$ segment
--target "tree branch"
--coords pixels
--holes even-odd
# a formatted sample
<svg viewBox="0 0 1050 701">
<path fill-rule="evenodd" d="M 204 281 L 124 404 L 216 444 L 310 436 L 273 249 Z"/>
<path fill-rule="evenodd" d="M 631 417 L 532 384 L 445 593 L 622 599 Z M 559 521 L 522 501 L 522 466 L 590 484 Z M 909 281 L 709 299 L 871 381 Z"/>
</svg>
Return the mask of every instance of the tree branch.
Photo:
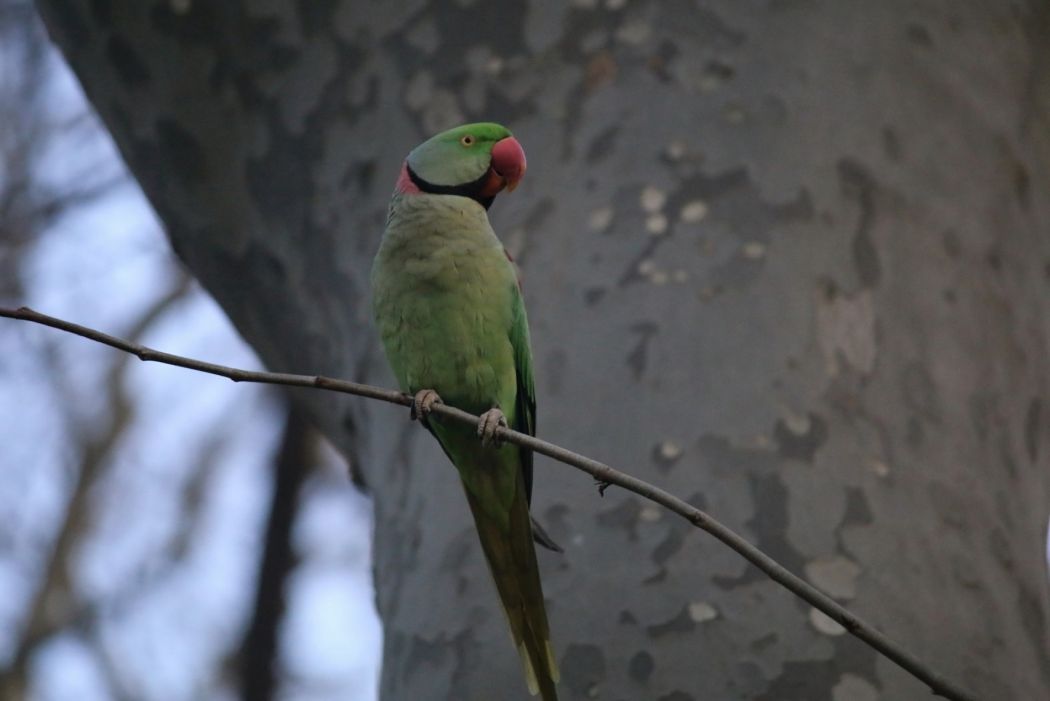
<svg viewBox="0 0 1050 701">
<path fill-rule="evenodd" d="M 587 472 L 601 485 L 616 485 L 663 506 L 724 543 L 794 594 L 839 623 L 849 632 L 926 684 L 934 695 L 954 701 L 976 701 L 976 697 L 942 676 L 908 653 L 903 648 L 815 587 L 789 571 L 748 541 L 703 511 L 662 489 L 589 458 L 531 436 L 502 427 L 497 429 L 498 439 L 526 448 Z M 166 353 L 108 335 L 99 331 L 40 313 L 26 307 L 14 309 L 0 307 L 0 316 L 33 322 L 72 333 L 132 354 L 143 360 L 163 363 L 228 378 L 236 382 L 251 382 L 300 387 L 311 387 L 366 397 L 404 406 L 411 406 L 412 398 L 402 392 L 326 377 L 242 370 Z M 472 426 L 477 424 L 479 417 L 448 405 L 438 404 L 433 407 L 434 414 Z"/>
<path fill-rule="evenodd" d="M 292 532 L 299 508 L 302 486 L 307 474 L 312 450 L 310 425 L 300 409 L 289 405 L 281 445 L 274 460 L 273 488 L 265 538 L 257 579 L 254 609 L 240 648 L 238 661 L 242 701 L 272 701 L 280 692 L 278 637 L 279 627 L 286 613 L 286 582 L 297 563 L 292 541 Z"/>
<path fill-rule="evenodd" d="M 87 528 L 89 513 L 89 495 L 106 467 L 111 451 L 123 436 L 133 416 L 133 406 L 121 383 L 129 359 L 122 355 L 106 374 L 106 383 L 110 390 L 108 396 L 112 411 L 103 428 L 93 432 L 82 426 L 74 426 L 73 430 L 84 434 L 78 443 L 82 449 L 65 513 L 45 562 L 41 577 L 27 609 L 28 614 L 10 664 L 0 672 L 0 690 L 19 698 L 25 695 L 30 657 L 40 643 L 59 629 L 73 606 L 68 568 L 70 556 Z M 130 329 L 130 336 L 137 339 L 175 302 L 183 296 L 189 285 L 189 277 L 183 274 L 177 283 L 149 307 Z M 70 415 L 71 423 L 78 423 Z"/>
</svg>

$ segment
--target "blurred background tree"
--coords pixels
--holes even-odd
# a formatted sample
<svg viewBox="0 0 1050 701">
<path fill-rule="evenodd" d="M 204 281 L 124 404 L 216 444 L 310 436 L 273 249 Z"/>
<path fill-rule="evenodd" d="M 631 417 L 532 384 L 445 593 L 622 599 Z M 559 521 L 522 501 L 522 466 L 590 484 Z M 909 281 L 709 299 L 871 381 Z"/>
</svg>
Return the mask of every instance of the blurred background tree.
<svg viewBox="0 0 1050 701">
<path fill-rule="evenodd" d="M 368 549 L 370 507 L 346 477 L 345 465 L 274 391 L 141 366 L 136 360 L 38 329 L 4 326 L 0 331 L 0 602 L 0 699 L 122 699 L 277 698 L 374 698 L 380 635 L 372 604 Z M 173 259 L 158 223 L 56 49 L 50 45 L 32 2 L 1 0 L 0 19 L 0 294 L 4 302 L 37 304 L 141 340 L 253 367 L 258 363 L 215 305 Z"/>
<path fill-rule="evenodd" d="M 391 186 L 406 151 L 430 133 L 464 120 L 491 119 L 510 124 L 530 155 L 530 173 L 520 189 L 493 206 L 494 225 L 523 268 L 537 361 L 540 434 L 670 488 L 711 511 L 982 698 L 1025 701 L 1050 695 L 1046 545 L 1050 419 L 1050 168 L 1050 12 L 1044 2 L 932 3 L 799 0 L 663 2 L 648 0 L 201 3 L 190 0 L 39 0 L 44 19 L 161 221 L 177 254 L 269 368 L 391 384 L 368 317 L 367 278 Z M 923 687 L 745 565 L 738 557 L 633 496 L 612 490 L 599 500 L 586 478 L 539 461 L 534 508 L 568 552 L 541 556 L 565 698 L 652 699 L 856 700 L 922 698 Z M 383 699 L 522 698 L 517 660 L 506 636 L 455 480 L 434 444 L 397 409 L 304 391 L 297 404 L 343 454 L 373 498 L 377 603 L 383 624 Z M 198 649 L 211 676 L 178 670 L 159 683 L 155 657 L 143 677 L 157 699 L 237 693 L 221 672 L 272 658 L 266 631 L 235 666 L 231 659 L 253 599 L 275 601 L 272 582 L 251 586 L 261 545 L 246 553 L 240 605 L 223 653 Z M 164 419 L 176 400 L 208 430 L 248 430 L 229 418 L 268 401 L 239 388 L 223 411 L 200 417 L 206 399 L 182 374 L 157 411 Z M 21 290 L 23 300 L 127 336 L 148 313 L 111 293 L 100 310 L 63 308 Z M 173 318 L 149 340 L 170 350 L 237 365 L 228 345 L 190 346 L 205 324 Z M 20 328 L 4 357 L 27 363 L 27 343 L 75 343 Z M 59 356 L 59 367 L 79 379 L 81 357 L 127 363 L 81 344 Z M 114 228 L 79 225 L 76 270 Z M 112 412 L 122 404 L 51 389 L 77 411 Z M 93 569 L 129 549 L 101 540 L 76 560 Z M 102 665 L 132 677 L 137 657 L 120 651 Z M 145 452 L 149 466 L 186 450 L 183 442 Z M 38 398 L 48 394 L 39 368 L 20 368 Z M 233 524 L 244 494 L 216 511 L 216 523 Z M 148 397 L 139 369 L 117 389 Z M 138 281 L 155 305 L 164 295 L 154 274 Z M 120 506 L 142 509 L 137 493 L 120 490 Z M 296 455 L 295 419 L 280 456 Z M 116 509 L 100 502 L 96 513 L 123 524 Z M 192 626 L 171 620 L 159 640 Z M 339 540 L 346 528 L 325 528 L 323 537 Z"/>
</svg>

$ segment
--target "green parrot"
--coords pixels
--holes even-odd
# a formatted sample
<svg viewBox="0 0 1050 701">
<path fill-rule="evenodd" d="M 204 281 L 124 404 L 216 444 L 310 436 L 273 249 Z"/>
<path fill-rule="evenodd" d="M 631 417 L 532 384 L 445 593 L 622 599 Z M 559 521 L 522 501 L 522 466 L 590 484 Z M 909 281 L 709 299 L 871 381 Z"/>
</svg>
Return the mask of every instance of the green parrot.
<svg viewBox="0 0 1050 701">
<path fill-rule="evenodd" d="M 531 518 L 532 452 L 494 440 L 498 425 L 534 435 L 536 422 L 534 382 L 527 319 L 515 266 L 488 222 L 487 209 L 502 189 L 513 190 L 527 169 L 524 151 L 508 129 L 492 122 L 460 126 L 434 136 L 411 151 L 403 164 L 389 208 L 386 226 L 372 272 L 373 311 L 388 361 L 403 391 L 414 396 L 412 412 L 431 431 L 459 473 L 485 555 L 522 661 L 529 690 L 546 701 L 555 701 L 559 675 L 552 647 L 533 540 L 551 549 L 560 550 Z M 482 416 L 476 431 L 429 413 L 438 400 Z"/>
</svg>

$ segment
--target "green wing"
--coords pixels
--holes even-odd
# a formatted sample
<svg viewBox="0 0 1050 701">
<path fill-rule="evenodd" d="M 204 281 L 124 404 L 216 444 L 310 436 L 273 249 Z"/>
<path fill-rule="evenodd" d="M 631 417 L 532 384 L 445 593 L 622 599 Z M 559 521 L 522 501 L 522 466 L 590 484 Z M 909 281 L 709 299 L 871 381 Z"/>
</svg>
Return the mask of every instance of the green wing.
<svg viewBox="0 0 1050 701">
<path fill-rule="evenodd" d="M 536 405 L 534 379 L 528 325 L 523 299 L 519 288 L 514 296 L 514 306 L 510 338 L 514 352 L 517 384 L 514 429 L 534 437 L 536 433 Z M 519 448 L 520 463 L 525 486 L 527 502 L 531 504 L 531 496 L 533 480 L 533 451 L 523 448 Z M 534 540 L 545 548 L 559 553 L 563 552 L 561 546 L 549 536 L 537 520 L 532 517 L 531 522 Z"/>
<path fill-rule="evenodd" d="M 514 307 L 510 332 L 510 340 L 514 351 L 517 385 L 517 394 L 513 429 L 535 437 L 536 429 L 536 407 L 534 378 L 527 317 L 521 292 L 517 289 L 513 301 Z M 521 464 L 526 490 L 527 499 L 531 502 L 533 475 L 533 454 L 531 450 L 520 448 Z"/>
</svg>

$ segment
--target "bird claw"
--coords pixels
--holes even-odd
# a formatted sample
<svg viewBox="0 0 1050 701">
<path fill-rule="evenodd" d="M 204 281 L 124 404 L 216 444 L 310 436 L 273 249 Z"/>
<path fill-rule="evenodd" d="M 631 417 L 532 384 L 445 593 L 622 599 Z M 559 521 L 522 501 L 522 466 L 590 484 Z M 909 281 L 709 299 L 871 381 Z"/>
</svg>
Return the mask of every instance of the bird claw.
<svg viewBox="0 0 1050 701">
<path fill-rule="evenodd" d="M 492 408 L 480 416 L 477 430 L 477 434 L 481 439 L 482 445 L 487 447 L 489 446 L 498 447 L 503 443 L 496 432 L 499 427 L 508 427 L 507 421 L 502 411 L 498 408 Z"/>
<path fill-rule="evenodd" d="M 424 389 L 416 393 L 413 398 L 410 413 L 411 420 L 425 421 L 432 410 L 433 405 L 437 403 L 443 403 L 440 397 L 433 389 Z"/>
</svg>

